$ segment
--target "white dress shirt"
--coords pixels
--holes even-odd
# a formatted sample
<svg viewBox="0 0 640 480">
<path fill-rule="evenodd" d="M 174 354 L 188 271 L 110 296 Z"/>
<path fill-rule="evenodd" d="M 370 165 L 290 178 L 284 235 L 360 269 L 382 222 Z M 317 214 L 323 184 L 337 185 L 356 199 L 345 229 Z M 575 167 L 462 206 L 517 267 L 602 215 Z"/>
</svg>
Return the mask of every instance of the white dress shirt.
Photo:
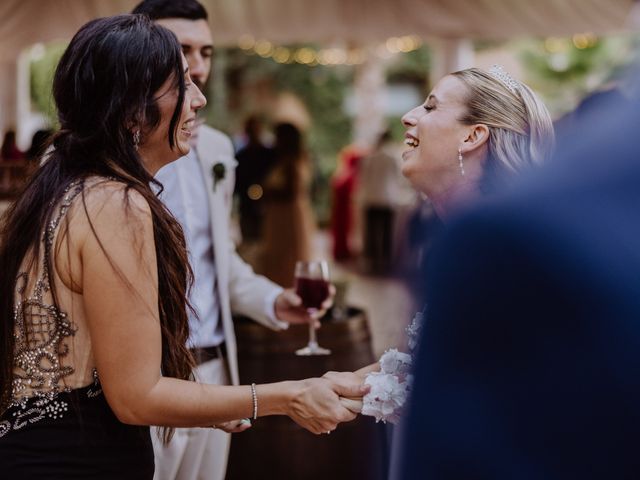
<svg viewBox="0 0 640 480">
<path fill-rule="evenodd" d="M 193 148 L 189 154 L 167 165 L 158 171 L 155 178 L 163 184 L 164 189 L 160 197 L 183 227 L 189 259 L 194 275 L 194 282 L 190 295 L 190 301 L 197 315 L 189 311 L 189 324 L 190 328 L 189 347 L 206 347 L 220 345 L 224 340 L 224 333 L 220 320 L 220 312 L 216 281 L 216 272 L 213 246 L 211 234 L 211 217 L 208 196 L 201 166 L 197 158 L 197 154 Z"/>
</svg>

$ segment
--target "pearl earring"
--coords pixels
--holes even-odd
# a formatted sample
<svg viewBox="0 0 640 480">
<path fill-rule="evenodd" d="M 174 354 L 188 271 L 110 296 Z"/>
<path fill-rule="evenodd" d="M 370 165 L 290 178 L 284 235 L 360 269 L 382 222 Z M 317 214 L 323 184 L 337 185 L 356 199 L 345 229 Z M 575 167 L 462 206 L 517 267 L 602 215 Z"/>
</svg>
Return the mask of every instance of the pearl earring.
<svg viewBox="0 0 640 480">
<path fill-rule="evenodd" d="M 461 175 L 464 176 L 465 174 L 463 162 L 463 158 L 460 146 L 458 149 L 458 158 Z"/>
</svg>

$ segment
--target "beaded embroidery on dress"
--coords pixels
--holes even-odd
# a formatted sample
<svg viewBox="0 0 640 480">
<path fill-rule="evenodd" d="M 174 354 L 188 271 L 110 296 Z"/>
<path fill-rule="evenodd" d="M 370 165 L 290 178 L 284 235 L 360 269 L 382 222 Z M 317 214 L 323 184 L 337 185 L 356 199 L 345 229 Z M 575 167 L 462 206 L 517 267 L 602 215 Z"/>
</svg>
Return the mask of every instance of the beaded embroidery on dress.
<svg viewBox="0 0 640 480">
<path fill-rule="evenodd" d="M 60 393 L 72 391 L 64 383 L 64 378 L 74 373 L 74 368 L 61 362 L 69 353 L 68 339 L 75 334 L 76 328 L 65 312 L 60 311 L 54 304 L 51 291 L 49 266 L 56 232 L 61 221 L 77 196 L 84 188 L 84 182 L 74 182 L 69 185 L 65 191 L 57 213 L 49 223 L 41 238 L 42 248 L 40 274 L 30 295 L 26 296 L 29 283 L 29 273 L 21 272 L 17 276 L 14 313 L 15 331 L 15 351 L 12 386 L 8 405 L 2 406 L 2 412 L 12 410 L 10 419 L 0 422 L 0 438 L 12 430 L 17 430 L 46 418 L 52 419 L 61 418 L 70 407 L 66 401 L 57 398 Z M 97 372 L 93 371 L 94 383 L 90 390 L 95 395 L 100 394 Z"/>
</svg>

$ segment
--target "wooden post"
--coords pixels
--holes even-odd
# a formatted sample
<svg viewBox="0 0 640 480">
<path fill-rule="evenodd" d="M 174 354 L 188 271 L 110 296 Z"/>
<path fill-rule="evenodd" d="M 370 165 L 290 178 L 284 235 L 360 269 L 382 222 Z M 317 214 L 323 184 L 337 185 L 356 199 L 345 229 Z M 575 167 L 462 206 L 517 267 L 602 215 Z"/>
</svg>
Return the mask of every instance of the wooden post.
<svg viewBox="0 0 640 480">
<path fill-rule="evenodd" d="M 17 76 L 18 68 L 16 59 L 8 59 L 0 62 L 0 133 L 3 134 L 9 128 L 15 128 L 17 121 L 17 102 L 16 98 L 17 82 Z"/>
<path fill-rule="evenodd" d="M 472 41 L 468 39 L 453 38 L 449 39 L 445 38 L 439 38 L 428 41 L 433 53 L 433 59 L 430 77 L 430 87 L 433 87 L 438 80 L 449 73 L 474 66 L 474 53 Z"/>
<path fill-rule="evenodd" d="M 386 81 L 385 74 L 386 60 L 375 53 L 374 48 L 370 48 L 365 62 L 356 66 L 354 82 L 355 107 L 354 130 L 354 142 L 358 145 L 364 147 L 370 147 L 375 144 L 376 139 L 385 127 L 385 113 L 384 109 L 386 100 L 385 87 Z"/>
</svg>

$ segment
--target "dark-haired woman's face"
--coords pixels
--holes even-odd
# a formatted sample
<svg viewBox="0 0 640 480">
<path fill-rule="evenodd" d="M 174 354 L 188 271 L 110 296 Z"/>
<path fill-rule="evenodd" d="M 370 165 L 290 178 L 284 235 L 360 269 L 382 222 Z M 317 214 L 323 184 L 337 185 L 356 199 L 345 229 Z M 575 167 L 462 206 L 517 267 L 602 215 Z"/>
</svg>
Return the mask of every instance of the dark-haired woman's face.
<svg viewBox="0 0 640 480">
<path fill-rule="evenodd" d="M 182 56 L 183 63 L 185 86 L 185 96 L 175 136 L 173 150 L 170 146 L 169 141 L 171 119 L 175 110 L 179 94 L 178 87 L 173 77 L 169 78 L 154 95 L 160 115 L 160 122 L 157 127 L 150 131 L 143 132 L 139 152 L 147 168 L 153 175 L 161 167 L 189 153 L 191 144 L 192 130 L 195 126 L 195 122 L 197 111 L 206 105 L 206 99 L 196 85 L 192 82 L 189 74 L 186 59 Z"/>
</svg>

